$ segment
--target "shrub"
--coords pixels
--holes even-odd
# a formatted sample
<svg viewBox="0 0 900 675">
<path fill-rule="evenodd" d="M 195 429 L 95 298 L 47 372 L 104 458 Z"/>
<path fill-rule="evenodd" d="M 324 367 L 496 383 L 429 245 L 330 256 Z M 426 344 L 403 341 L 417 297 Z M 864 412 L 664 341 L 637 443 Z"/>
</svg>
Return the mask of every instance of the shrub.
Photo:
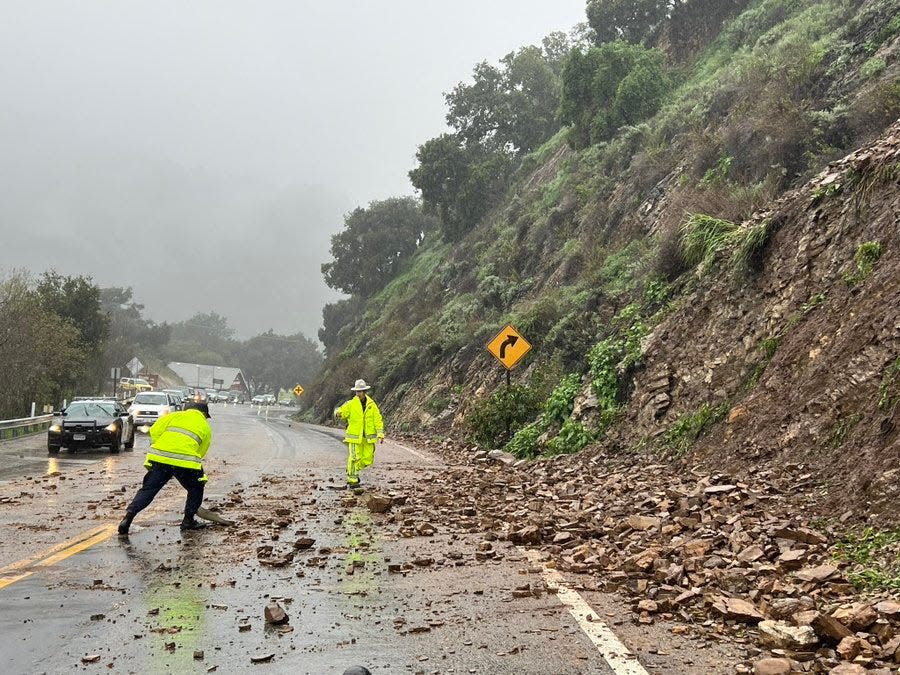
<svg viewBox="0 0 900 675">
<path fill-rule="evenodd" d="M 505 450 L 521 458 L 533 458 L 541 451 L 538 443 L 539 437 L 552 428 L 569 425 L 565 439 L 559 442 L 557 448 L 570 448 L 576 446 L 579 436 L 571 426 L 569 418 L 574 406 L 574 401 L 579 389 L 581 378 L 576 372 L 563 378 L 547 398 L 540 416 L 537 420 L 519 429 L 506 445 Z"/>
<path fill-rule="evenodd" d="M 513 434 L 535 416 L 540 409 L 540 400 L 534 390 L 526 385 L 501 386 L 489 397 L 475 403 L 465 418 L 472 441 L 485 447 L 500 447 L 509 441 Z"/>
<path fill-rule="evenodd" d="M 543 417 L 548 427 L 561 425 L 571 414 L 574 405 L 574 401 L 579 389 L 581 378 L 576 372 L 565 377 L 553 391 L 548 398 L 545 405 Z"/>
<path fill-rule="evenodd" d="M 519 429 L 507 444 L 504 449 L 520 459 L 531 459 L 537 456 L 538 452 L 538 439 L 544 431 L 541 428 L 540 424 L 537 420 Z"/>
<path fill-rule="evenodd" d="M 557 436 L 550 440 L 548 444 L 548 449 L 551 454 L 569 454 L 578 452 L 591 442 L 593 438 L 590 432 L 580 423 L 572 419 L 567 419 L 564 423 Z"/>
<path fill-rule="evenodd" d="M 618 408 L 621 396 L 624 377 L 641 359 L 640 342 L 648 330 L 637 313 L 637 304 L 632 304 L 622 310 L 614 320 L 625 327 L 619 334 L 606 338 L 595 345 L 587 355 L 587 359 L 592 389 L 598 400 L 598 406 L 602 414 L 614 412 Z"/>
<path fill-rule="evenodd" d="M 886 66 L 884 59 L 876 57 L 872 57 L 865 62 L 860 69 L 860 75 L 864 80 L 868 80 L 878 76 L 885 70 Z"/>
</svg>

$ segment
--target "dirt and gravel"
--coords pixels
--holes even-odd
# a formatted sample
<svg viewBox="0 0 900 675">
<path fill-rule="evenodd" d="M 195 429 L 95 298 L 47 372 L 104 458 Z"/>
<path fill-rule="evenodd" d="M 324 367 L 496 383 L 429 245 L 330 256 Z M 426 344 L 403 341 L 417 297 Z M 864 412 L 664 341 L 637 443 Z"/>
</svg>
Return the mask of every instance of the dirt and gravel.
<svg viewBox="0 0 900 675">
<path fill-rule="evenodd" d="M 821 484 L 805 465 L 791 465 L 740 475 L 714 474 L 684 462 L 656 463 L 649 457 L 567 456 L 535 462 L 516 462 L 512 456 L 418 438 L 417 443 L 450 460 L 451 468 L 425 476 L 403 506 L 425 523 L 437 523 L 483 539 L 474 555 L 491 556 L 499 545 L 509 543 L 540 548 L 545 558 L 561 570 L 580 575 L 583 587 L 626 597 L 633 624 L 671 623 L 670 632 L 705 642 L 728 642 L 742 652 L 727 672 L 753 672 L 762 658 L 781 658 L 787 661 L 764 664 L 765 672 L 853 672 L 861 668 L 883 673 L 894 672 L 900 663 L 900 594 L 897 589 L 867 590 L 857 587 L 878 564 L 896 576 L 898 555 L 896 542 L 873 554 L 865 564 L 852 563 L 839 541 L 841 524 L 827 525 L 818 516 Z"/>
</svg>

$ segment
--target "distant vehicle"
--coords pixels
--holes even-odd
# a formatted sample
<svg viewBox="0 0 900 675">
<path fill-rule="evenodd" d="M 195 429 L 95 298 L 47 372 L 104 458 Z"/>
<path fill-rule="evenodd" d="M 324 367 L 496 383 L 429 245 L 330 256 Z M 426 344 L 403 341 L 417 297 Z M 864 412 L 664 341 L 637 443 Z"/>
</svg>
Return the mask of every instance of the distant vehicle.
<svg viewBox="0 0 900 675">
<path fill-rule="evenodd" d="M 264 403 L 267 405 L 275 405 L 277 401 L 276 396 L 273 394 L 266 394 L 262 396 L 264 397 Z"/>
<path fill-rule="evenodd" d="M 132 394 L 143 391 L 149 391 L 153 388 L 145 378 L 130 378 L 122 377 L 119 382 L 119 386 L 122 391 L 128 394 Z"/>
<path fill-rule="evenodd" d="M 58 454 L 63 447 L 73 451 L 79 448 L 107 446 L 112 453 L 117 453 L 122 449 L 133 449 L 135 438 L 135 427 L 133 419 L 128 412 L 120 403 L 111 399 L 99 398 L 95 399 L 83 399 L 74 401 L 59 414 L 60 420 L 52 423 L 48 430 L 47 448 L 49 454 Z"/>
<path fill-rule="evenodd" d="M 191 397 L 194 402 L 201 403 L 208 403 L 208 395 L 205 389 L 199 388 L 194 389 Z"/>
<path fill-rule="evenodd" d="M 264 395 L 257 395 L 252 397 L 251 402 L 252 405 L 261 405 L 265 404 L 265 400 L 266 400 Z"/>
<path fill-rule="evenodd" d="M 291 399 L 282 399 L 278 401 L 279 405 L 287 407 L 293 407 L 295 402 Z"/>
<path fill-rule="evenodd" d="M 208 392 L 209 402 L 227 402 L 228 398 L 227 393 L 219 391 L 213 391 Z"/>
<path fill-rule="evenodd" d="M 239 391 L 231 391 L 228 396 L 228 403 L 244 404 L 246 401 L 246 397 L 244 393 Z"/>
<path fill-rule="evenodd" d="M 162 392 L 169 394 L 174 400 L 174 405 L 177 410 L 182 410 L 184 407 L 185 399 L 183 391 L 179 389 L 166 389 Z"/>
<path fill-rule="evenodd" d="M 172 412 L 175 407 L 169 394 L 161 391 L 157 392 L 141 392 L 135 395 L 130 410 L 132 418 L 135 424 L 152 424 L 162 417 Z"/>
</svg>

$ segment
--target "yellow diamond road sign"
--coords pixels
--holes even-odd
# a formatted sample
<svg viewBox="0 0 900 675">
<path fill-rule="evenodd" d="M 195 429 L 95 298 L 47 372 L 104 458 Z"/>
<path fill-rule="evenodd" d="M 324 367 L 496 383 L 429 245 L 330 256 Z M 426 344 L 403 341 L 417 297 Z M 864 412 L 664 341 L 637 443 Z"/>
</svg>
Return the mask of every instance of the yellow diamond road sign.
<svg viewBox="0 0 900 675">
<path fill-rule="evenodd" d="M 511 325 L 508 325 L 487 344 L 488 351 L 503 364 L 506 368 L 511 370 L 532 348 L 531 344 Z"/>
<path fill-rule="evenodd" d="M 295 396 L 301 396 L 304 391 L 303 387 L 298 384 L 294 387 L 293 392 Z"/>
</svg>

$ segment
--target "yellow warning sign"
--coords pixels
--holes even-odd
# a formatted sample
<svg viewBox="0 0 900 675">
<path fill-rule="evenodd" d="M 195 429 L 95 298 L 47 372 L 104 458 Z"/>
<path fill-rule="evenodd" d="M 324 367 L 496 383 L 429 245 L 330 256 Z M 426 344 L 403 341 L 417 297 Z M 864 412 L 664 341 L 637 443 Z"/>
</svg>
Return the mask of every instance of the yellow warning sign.
<svg viewBox="0 0 900 675">
<path fill-rule="evenodd" d="M 497 334 L 487 345 L 488 351 L 504 365 L 507 369 L 511 370 L 532 348 L 531 344 L 511 325 L 507 325 L 504 329 Z"/>
<path fill-rule="evenodd" d="M 293 392 L 295 396 L 301 396 L 304 391 L 303 387 L 298 384 L 294 387 Z"/>
</svg>

